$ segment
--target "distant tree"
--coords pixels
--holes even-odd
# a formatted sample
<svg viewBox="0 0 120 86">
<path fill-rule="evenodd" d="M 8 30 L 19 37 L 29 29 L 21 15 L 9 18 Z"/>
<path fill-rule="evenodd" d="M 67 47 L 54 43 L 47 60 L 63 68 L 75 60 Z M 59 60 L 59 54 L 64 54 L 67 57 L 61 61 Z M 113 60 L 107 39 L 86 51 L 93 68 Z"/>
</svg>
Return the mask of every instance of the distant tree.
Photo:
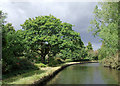
<svg viewBox="0 0 120 86">
<path fill-rule="evenodd" d="M 91 42 L 88 42 L 88 45 L 86 47 L 88 51 L 93 50 Z"/>
</svg>

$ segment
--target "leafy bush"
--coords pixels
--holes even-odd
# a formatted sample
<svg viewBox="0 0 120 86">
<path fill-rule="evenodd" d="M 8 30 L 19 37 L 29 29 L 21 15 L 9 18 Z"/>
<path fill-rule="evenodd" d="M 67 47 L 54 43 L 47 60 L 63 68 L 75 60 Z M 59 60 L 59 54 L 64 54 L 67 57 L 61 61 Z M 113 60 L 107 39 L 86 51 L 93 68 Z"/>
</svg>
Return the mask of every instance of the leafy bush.
<svg viewBox="0 0 120 86">
<path fill-rule="evenodd" d="M 17 63 L 17 65 L 19 69 L 39 69 L 37 68 L 38 67 L 33 64 L 33 63 L 31 63 L 29 60 L 26 59 L 20 59 L 19 62 Z M 19 64 L 18 64 L 19 63 Z"/>
<path fill-rule="evenodd" d="M 59 64 L 63 63 L 63 60 L 61 58 L 55 57 L 57 58 L 50 58 L 49 64 L 47 65 L 52 66 L 57 66 Z"/>
<path fill-rule="evenodd" d="M 3 64 L 3 67 L 5 67 L 5 68 L 3 68 L 3 70 L 2 70 L 3 74 L 10 73 L 10 72 L 13 72 L 17 70 L 35 70 L 35 69 L 38 69 L 39 68 L 29 61 L 27 59 L 23 59 L 23 58 L 17 58 L 18 59 L 13 61 L 14 62 L 6 66 L 5 66 L 5 63 Z M 13 64 L 14 63 L 14 64 Z"/>
<path fill-rule="evenodd" d="M 98 60 L 98 51 L 96 51 L 90 50 L 88 53 L 88 58 L 91 60 Z"/>
</svg>

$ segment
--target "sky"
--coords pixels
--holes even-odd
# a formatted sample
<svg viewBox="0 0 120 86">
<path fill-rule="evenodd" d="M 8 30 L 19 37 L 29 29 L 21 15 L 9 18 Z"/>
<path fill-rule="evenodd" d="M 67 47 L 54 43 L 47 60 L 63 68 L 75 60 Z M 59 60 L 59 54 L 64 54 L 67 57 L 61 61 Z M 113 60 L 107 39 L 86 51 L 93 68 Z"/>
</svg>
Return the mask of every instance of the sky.
<svg viewBox="0 0 120 86">
<path fill-rule="evenodd" d="M 31 18 L 35 18 L 33 17 L 39 16 L 50 15 L 50 14 L 60 19 L 61 21 L 69 23 L 76 26 L 73 27 L 73 30 L 80 33 L 81 38 L 85 45 L 85 46 L 88 44 L 89 40 L 92 44 L 93 49 L 95 50 L 99 49 L 102 43 L 100 42 L 100 38 L 98 37 L 94 37 L 92 34 L 92 32 L 88 32 L 88 31 L 90 24 L 90 20 L 92 20 L 94 14 L 93 13 L 94 9 L 97 4 L 97 2 L 91 2 L 83 1 L 85 2 L 71 1 L 56 1 L 52 0 L 46 1 L 48 0 L 42 1 L 43 2 L 33 0 L 27 1 L 15 1 L 5 0 L 5 2 L 0 2 L 0 10 L 8 14 L 7 17 L 7 22 L 12 23 L 16 30 L 22 29 L 21 28 L 20 24 L 22 24 L 24 23 L 26 19 Z"/>
</svg>

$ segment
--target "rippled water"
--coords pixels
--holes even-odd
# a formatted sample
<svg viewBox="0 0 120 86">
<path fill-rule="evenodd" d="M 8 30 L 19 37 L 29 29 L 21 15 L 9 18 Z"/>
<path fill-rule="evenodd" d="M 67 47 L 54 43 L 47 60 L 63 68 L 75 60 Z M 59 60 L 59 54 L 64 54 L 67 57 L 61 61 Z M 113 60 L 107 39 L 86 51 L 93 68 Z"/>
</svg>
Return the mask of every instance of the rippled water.
<svg viewBox="0 0 120 86">
<path fill-rule="evenodd" d="M 47 85 L 52 84 L 118 84 L 118 72 L 120 72 L 120 71 L 113 69 L 106 68 L 102 66 L 98 63 L 87 63 L 85 64 L 79 64 L 70 66 L 66 68 L 60 72 L 52 79 L 47 83 Z"/>
</svg>

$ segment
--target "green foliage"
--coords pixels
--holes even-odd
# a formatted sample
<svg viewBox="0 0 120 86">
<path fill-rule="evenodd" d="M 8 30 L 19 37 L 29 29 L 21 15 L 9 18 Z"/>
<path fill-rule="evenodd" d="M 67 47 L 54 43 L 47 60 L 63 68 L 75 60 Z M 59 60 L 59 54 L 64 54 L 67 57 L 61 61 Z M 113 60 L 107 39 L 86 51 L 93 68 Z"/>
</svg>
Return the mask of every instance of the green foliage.
<svg viewBox="0 0 120 86">
<path fill-rule="evenodd" d="M 86 57 L 90 60 L 98 60 L 98 51 L 95 51 L 93 50 L 91 42 L 88 42 L 88 45 L 86 47 Z"/>
<path fill-rule="evenodd" d="M 55 66 L 64 62 L 63 60 L 68 59 L 66 58 L 74 59 L 78 60 L 85 57 L 86 51 L 85 53 L 85 48 L 82 46 L 84 45 L 82 41 L 81 42 L 80 34 L 72 30 L 72 25 L 68 23 L 64 23 L 55 17 L 51 15 L 48 16 L 39 16 L 34 18 L 30 18 L 24 22 L 25 23 L 21 25 L 23 29 L 19 30 L 15 31 L 15 30 L 11 23 L 7 23 L 7 24 L 2 23 L 2 44 L 3 46 L 2 51 L 3 55 L 2 53 L 3 60 L 2 58 L 3 66 L 3 73 L 11 72 L 15 70 L 28 69 L 37 69 L 37 67 L 33 65 L 35 64 L 34 63 L 40 64 L 36 66 L 45 67 L 47 63 L 50 66 Z"/>
<path fill-rule="evenodd" d="M 24 58 L 17 60 L 17 62 L 15 68 L 16 69 L 26 70 L 27 68 L 27 70 L 34 69 L 32 70 L 37 69 L 39 68 L 37 67 L 32 63 L 28 60 L 26 59 L 22 59 Z"/>
<path fill-rule="evenodd" d="M 88 42 L 88 45 L 86 47 L 88 51 L 93 50 L 91 42 Z"/>
<path fill-rule="evenodd" d="M 101 48 L 97 51 L 99 52 L 98 55 L 98 59 L 101 60 L 107 56 L 108 54 L 108 50 L 105 46 L 103 41 L 102 44 Z"/>
<path fill-rule="evenodd" d="M 22 40 L 24 39 L 23 32 L 25 32 L 21 30 L 15 31 L 15 30 L 11 23 L 7 23 L 7 24 L 2 23 L 2 61 L 3 65 L 2 63 L 3 70 L 2 68 L 3 74 L 6 73 L 10 72 L 16 69 L 16 70 L 19 69 L 32 69 L 36 68 L 36 67 L 26 60 L 21 59 L 17 59 L 20 57 L 24 55 L 25 49 L 26 41 Z"/>
<path fill-rule="evenodd" d="M 118 49 L 118 22 L 120 17 L 118 11 L 118 3 L 116 2 L 102 2 L 100 3 L 99 4 L 99 5 L 95 7 L 94 13 L 95 15 L 94 19 L 91 22 L 92 26 L 91 27 L 91 31 L 93 31 L 93 35 L 98 35 L 102 40 L 100 41 L 104 42 L 104 49 L 102 46 L 101 49 L 99 51 L 99 57 L 100 59 L 105 57 L 108 56 L 115 55 L 117 53 Z"/>
<path fill-rule="evenodd" d="M 50 60 L 48 61 L 50 61 L 48 65 L 51 66 L 56 66 L 62 63 L 64 63 L 62 59 L 57 57 L 55 58 L 50 58 Z"/>
<path fill-rule="evenodd" d="M 25 47 L 23 41 L 21 40 L 23 40 L 20 36 L 20 30 L 19 32 L 14 30 L 13 26 L 11 26 L 13 25 L 9 23 L 7 24 L 2 26 L 2 30 L 3 28 L 2 33 L 2 55 L 3 59 L 2 57 L 3 65 L 3 72 L 10 71 L 11 71 L 14 66 L 17 66 L 15 65 L 17 61 L 17 57 L 19 57 L 23 55 L 24 47 Z"/>
<path fill-rule="evenodd" d="M 13 62 L 10 64 L 5 66 L 5 67 L 3 66 L 3 71 L 2 69 L 3 73 L 3 74 L 10 73 L 16 71 L 25 70 L 35 70 L 39 68 L 37 66 L 33 66 L 35 65 L 26 59 L 21 58 L 17 58 L 17 61 L 16 58 L 13 64 Z M 4 65 L 5 63 L 2 64 Z M 14 61 L 14 58 L 13 59 Z M 7 66 L 8 67 L 6 67 L 6 66 Z M 15 71 L 13 71 L 13 70 L 14 70 Z"/>
<path fill-rule="evenodd" d="M 81 58 L 82 57 L 83 60 L 88 54 L 87 50 L 86 50 L 84 46 L 83 49 L 82 47 L 79 54 Z"/>
<path fill-rule="evenodd" d="M 94 51 L 92 50 L 88 52 L 88 58 L 91 60 L 98 60 L 98 51 Z"/>
<path fill-rule="evenodd" d="M 67 58 L 65 57 L 72 56 L 70 55 L 74 52 L 73 51 L 77 49 L 78 50 L 82 47 L 83 43 L 80 38 L 79 33 L 76 32 L 72 30 L 72 25 L 68 23 L 62 23 L 62 21 L 61 21 L 55 17 L 51 15 L 47 16 L 40 16 L 33 18 L 29 18 L 28 21 L 27 19 L 23 25 L 21 25 L 24 30 L 26 31 L 25 36 L 25 40 L 30 42 L 28 44 L 29 47 L 27 51 L 30 49 L 32 52 L 36 52 L 40 55 L 42 63 L 46 63 L 45 60 L 46 55 L 48 55 L 49 58 L 52 57 L 56 56 L 56 54 L 61 53 L 62 55 L 61 57 L 65 59 Z"/>
</svg>

